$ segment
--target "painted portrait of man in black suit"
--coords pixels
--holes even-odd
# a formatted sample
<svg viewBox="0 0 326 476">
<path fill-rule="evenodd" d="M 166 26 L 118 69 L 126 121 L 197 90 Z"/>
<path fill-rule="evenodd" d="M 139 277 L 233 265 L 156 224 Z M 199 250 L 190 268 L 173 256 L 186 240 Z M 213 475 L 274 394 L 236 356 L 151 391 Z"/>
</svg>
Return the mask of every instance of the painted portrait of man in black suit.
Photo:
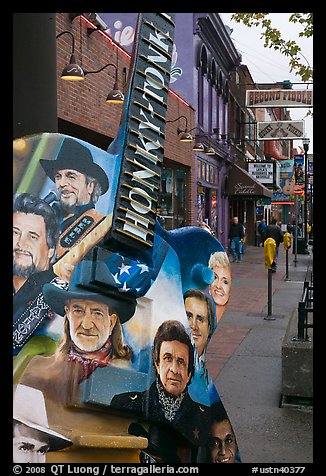
<svg viewBox="0 0 326 476">
<path fill-rule="evenodd" d="M 111 403 L 112 407 L 139 414 L 143 418 L 152 422 L 160 422 L 171 427 L 182 435 L 190 449 L 205 444 L 208 438 L 208 431 L 210 420 L 210 408 L 192 400 L 188 392 L 188 386 L 194 374 L 194 351 L 189 335 L 181 322 L 174 320 L 166 320 L 158 328 L 154 340 L 152 355 L 156 376 L 155 380 L 148 389 L 142 392 L 127 392 L 113 396 Z"/>
</svg>

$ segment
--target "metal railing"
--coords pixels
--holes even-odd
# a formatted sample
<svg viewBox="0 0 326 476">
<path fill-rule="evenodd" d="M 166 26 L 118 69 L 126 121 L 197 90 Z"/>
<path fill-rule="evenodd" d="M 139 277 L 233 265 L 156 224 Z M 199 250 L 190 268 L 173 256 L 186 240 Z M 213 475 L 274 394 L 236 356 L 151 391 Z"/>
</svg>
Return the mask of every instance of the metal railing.
<svg viewBox="0 0 326 476">
<path fill-rule="evenodd" d="M 308 329 L 313 327 L 313 322 L 308 322 L 309 313 L 313 313 L 313 274 L 312 270 L 308 268 L 305 278 L 303 292 L 301 301 L 298 304 L 298 334 L 295 340 L 304 341 L 309 341 L 311 340 L 308 334 Z"/>
</svg>

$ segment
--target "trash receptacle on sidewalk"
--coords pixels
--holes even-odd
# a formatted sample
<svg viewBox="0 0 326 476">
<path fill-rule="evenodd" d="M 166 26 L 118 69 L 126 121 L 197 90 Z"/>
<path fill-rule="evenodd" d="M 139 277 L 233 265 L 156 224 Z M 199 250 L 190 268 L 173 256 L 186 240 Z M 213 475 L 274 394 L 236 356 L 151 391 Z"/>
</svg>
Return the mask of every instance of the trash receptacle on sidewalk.
<svg viewBox="0 0 326 476">
<path fill-rule="evenodd" d="M 297 250 L 297 254 L 305 254 L 305 243 L 304 238 L 297 238 Z M 293 242 L 292 253 L 295 254 L 296 252 L 296 240 L 294 239 L 293 238 Z"/>
</svg>

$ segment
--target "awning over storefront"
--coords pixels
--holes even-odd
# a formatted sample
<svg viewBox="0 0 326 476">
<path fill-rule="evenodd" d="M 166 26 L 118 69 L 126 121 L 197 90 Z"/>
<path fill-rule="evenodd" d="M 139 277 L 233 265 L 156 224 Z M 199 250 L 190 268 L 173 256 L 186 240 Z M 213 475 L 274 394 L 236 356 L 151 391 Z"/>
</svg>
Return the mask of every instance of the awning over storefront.
<svg viewBox="0 0 326 476">
<path fill-rule="evenodd" d="M 235 164 L 233 164 L 228 176 L 228 196 L 236 196 L 257 197 L 272 197 L 272 191 L 266 187 L 245 170 Z"/>
</svg>

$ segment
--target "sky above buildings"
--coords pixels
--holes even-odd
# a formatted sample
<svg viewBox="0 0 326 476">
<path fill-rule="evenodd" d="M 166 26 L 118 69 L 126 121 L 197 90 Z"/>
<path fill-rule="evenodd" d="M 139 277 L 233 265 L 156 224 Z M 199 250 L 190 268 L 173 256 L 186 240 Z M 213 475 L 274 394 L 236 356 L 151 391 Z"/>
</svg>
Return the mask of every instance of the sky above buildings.
<svg viewBox="0 0 326 476">
<path fill-rule="evenodd" d="M 288 58 L 273 49 L 264 47 L 264 40 L 260 38 L 262 31 L 260 27 L 247 27 L 242 24 L 231 20 L 232 13 L 220 13 L 223 23 L 232 29 L 231 37 L 236 48 L 242 56 L 242 63 L 247 65 L 254 81 L 257 83 L 264 83 L 281 82 L 284 80 L 291 80 L 294 89 L 306 90 L 307 85 L 302 83 L 301 78 L 290 71 Z M 290 13 L 271 13 L 270 16 L 273 26 L 281 31 L 282 37 L 286 40 L 294 40 L 299 44 L 302 49 L 302 62 L 313 67 L 313 39 L 301 38 L 298 34 L 301 29 L 301 25 L 299 26 L 288 21 Z M 313 119 L 309 117 L 305 117 L 308 110 L 304 108 L 289 108 L 292 120 L 304 120 L 305 124 L 305 134 L 310 140 L 309 153 L 313 153 Z M 294 147 L 302 146 L 302 140 L 294 140 Z M 313 85 L 309 85 L 310 90 Z"/>
</svg>

